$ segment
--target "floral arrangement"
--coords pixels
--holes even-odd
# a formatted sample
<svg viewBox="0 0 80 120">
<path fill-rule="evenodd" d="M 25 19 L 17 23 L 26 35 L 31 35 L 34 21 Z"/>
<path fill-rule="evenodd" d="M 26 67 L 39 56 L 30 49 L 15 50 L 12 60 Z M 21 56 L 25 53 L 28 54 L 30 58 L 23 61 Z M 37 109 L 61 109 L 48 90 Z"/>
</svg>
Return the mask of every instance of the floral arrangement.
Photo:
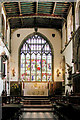
<svg viewBox="0 0 80 120">
<path fill-rule="evenodd" d="M 11 85 L 11 88 L 15 89 L 19 88 L 18 84 L 15 83 Z"/>
</svg>

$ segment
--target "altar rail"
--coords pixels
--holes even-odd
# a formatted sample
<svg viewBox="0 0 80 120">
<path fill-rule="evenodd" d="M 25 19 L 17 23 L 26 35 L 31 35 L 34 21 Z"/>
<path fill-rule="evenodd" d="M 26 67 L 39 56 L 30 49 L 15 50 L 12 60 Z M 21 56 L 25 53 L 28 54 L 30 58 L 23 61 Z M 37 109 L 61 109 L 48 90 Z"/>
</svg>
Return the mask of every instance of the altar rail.
<svg viewBox="0 0 80 120">
<path fill-rule="evenodd" d="M 18 103 L 16 104 L 20 103 L 21 99 L 21 97 L 17 96 L 3 96 L 2 99 L 2 105 L 5 104 L 9 104 Z"/>
<path fill-rule="evenodd" d="M 3 96 L 2 99 L 2 103 L 9 104 L 17 103 L 17 104 L 21 102 L 22 98 L 24 99 L 25 98 L 34 98 L 32 97 L 39 98 L 49 98 L 48 96 Z M 65 102 L 69 103 L 76 104 L 80 105 L 80 96 L 53 96 L 52 98 L 51 96 L 50 99 L 52 102 L 59 101 L 64 102 L 65 104 Z"/>
<path fill-rule="evenodd" d="M 17 104 L 21 102 L 22 98 L 24 99 L 25 98 L 48 98 L 48 96 L 2 96 L 2 105 L 7 104 L 11 104 L 16 103 Z"/>
</svg>

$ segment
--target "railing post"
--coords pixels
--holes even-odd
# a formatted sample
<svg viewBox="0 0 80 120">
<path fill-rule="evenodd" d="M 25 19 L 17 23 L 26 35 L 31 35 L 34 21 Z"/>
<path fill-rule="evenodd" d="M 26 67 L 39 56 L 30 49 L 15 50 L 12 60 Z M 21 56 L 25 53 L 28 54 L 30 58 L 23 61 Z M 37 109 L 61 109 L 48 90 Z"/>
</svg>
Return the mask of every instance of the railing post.
<svg viewBox="0 0 80 120">
<path fill-rule="evenodd" d="M 10 95 L 9 97 L 9 105 L 10 103 Z"/>
<path fill-rule="evenodd" d="M 13 102 L 13 95 L 12 97 L 12 104 Z"/>
</svg>

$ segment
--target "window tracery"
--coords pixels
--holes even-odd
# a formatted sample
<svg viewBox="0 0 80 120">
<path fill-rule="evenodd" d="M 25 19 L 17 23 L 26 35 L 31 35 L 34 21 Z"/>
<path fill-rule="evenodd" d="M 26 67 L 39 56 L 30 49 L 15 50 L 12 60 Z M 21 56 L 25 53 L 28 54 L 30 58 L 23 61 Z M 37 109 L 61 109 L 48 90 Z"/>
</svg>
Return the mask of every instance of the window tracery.
<svg viewBox="0 0 80 120">
<path fill-rule="evenodd" d="M 36 34 L 34 35 L 25 41 L 25 42 L 22 46 L 20 52 L 20 77 L 22 80 L 29 81 L 52 81 L 52 53 L 51 48 L 47 41 L 40 36 Z"/>
</svg>

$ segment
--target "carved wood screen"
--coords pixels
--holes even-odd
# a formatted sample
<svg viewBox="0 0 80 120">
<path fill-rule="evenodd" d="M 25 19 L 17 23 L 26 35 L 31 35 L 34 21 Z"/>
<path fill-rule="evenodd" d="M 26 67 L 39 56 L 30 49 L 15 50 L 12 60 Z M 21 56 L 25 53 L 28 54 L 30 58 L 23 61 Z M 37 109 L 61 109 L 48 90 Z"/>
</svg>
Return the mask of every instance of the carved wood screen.
<svg viewBox="0 0 80 120">
<path fill-rule="evenodd" d="M 73 81 L 73 90 L 75 94 L 80 94 L 80 27 L 79 27 L 74 36 L 74 41 L 73 45 L 74 45 L 73 51 L 74 63 L 74 68 Z"/>
<path fill-rule="evenodd" d="M 80 26 L 76 33 L 74 37 L 74 46 L 73 50 L 74 56 L 74 70 L 75 72 L 80 70 Z"/>
</svg>

